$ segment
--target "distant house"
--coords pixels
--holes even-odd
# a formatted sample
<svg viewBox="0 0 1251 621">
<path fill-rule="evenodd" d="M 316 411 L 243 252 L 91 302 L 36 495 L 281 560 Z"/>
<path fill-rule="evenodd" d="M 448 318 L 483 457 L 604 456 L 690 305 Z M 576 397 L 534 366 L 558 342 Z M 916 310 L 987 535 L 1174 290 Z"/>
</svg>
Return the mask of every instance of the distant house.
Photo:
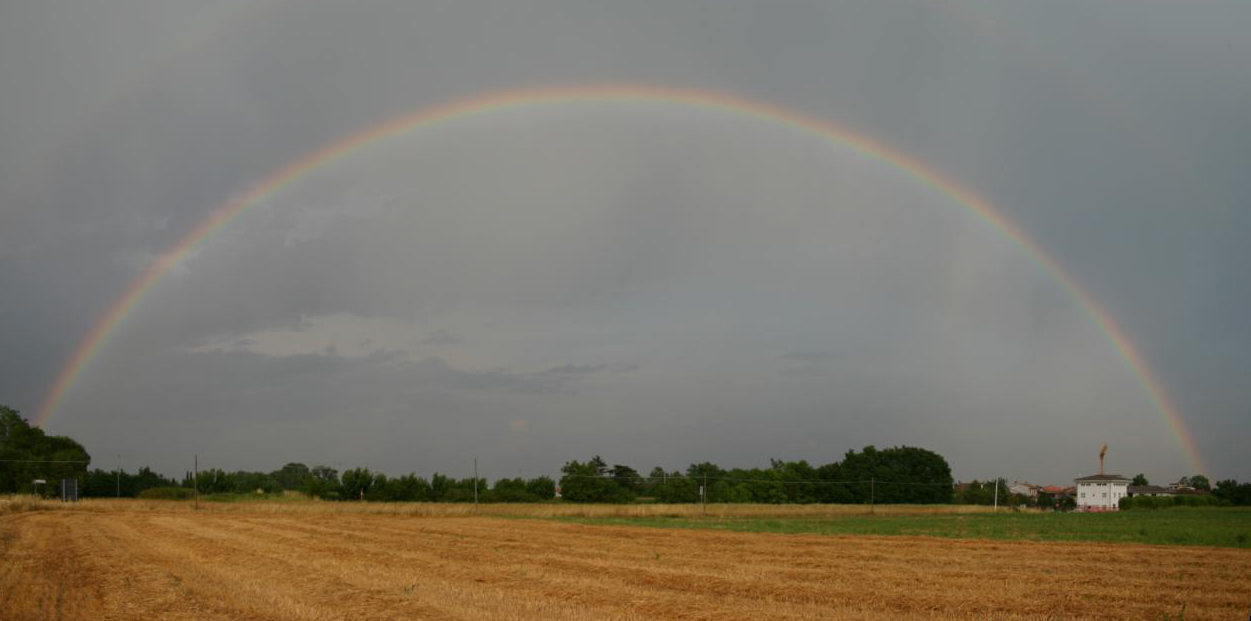
<svg viewBox="0 0 1251 621">
<path fill-rule="evenodd" d="M 1015 482 L 1008 489 L 1010 493 L 1024 496 L 1033 500 L 1037 498 L 1039 492 L 1043 490 L 1042 486 L 1036 485 L 1026 482 Z"/>
<path fill-rule="evenodd" d="M 1183 477 L 1183 478 L 1177 482 L 1169 483 L 1167 489 L 1175 492 L 1192 492 L 1196 491 L 1194 487 L 1190 485 L 1188 479 Z"/>
<path fill-rule="evenodd" d="M 1061 486 L 1049 485 L 1042 488 L 1042 492 L 1048 493 L 1054 497 L 1071 496 L 1075 493 L 1076 488 L 1073 486 Z"/>
<path fill-rule="evenodd" d="M 1055 509 L 1064 509 L 1065 499 L 1074 497 L 1076 488 L 1073 486 L 1064 486 L 1048 485 L 1038 487 L 1039 498 L 1039 507 L 1044 508 L 1049 507 Z M 1042 499 L 1042 494 L 1046 494 L 1050 499 L 1045 504 Z"/>
<path fill-rule="evenodd" d="M 1078 511 L 1118 511 L 1120 498 L 1128 497 L 1128 489 L 1131 479 L 1118 475 L 1099 474 L 1075 479 L 1077 491 L 1076 500 Z"/>
<path fill-rule="evenodd" d="M 1144 485 L 1140 486 L 1130 485 L 1127 491 L 1129 497 L 1144 496 L 1172 496 L 1177 495 L 1177 490 L 1153 485 Z"/>
</svg>

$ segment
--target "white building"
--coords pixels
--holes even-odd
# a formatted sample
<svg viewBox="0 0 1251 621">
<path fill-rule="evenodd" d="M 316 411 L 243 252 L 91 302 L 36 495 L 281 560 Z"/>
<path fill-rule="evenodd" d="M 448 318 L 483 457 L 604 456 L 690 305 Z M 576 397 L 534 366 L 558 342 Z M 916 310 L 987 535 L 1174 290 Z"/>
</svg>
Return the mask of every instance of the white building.
<svg viewBox="0 0 1251 621">
<path fill-rule="evenodd" d="M 1043 487 L 1026 482 L 1015 482 L 1008 489 L 1011 494 L 1018 494 L 1036 500 L 1040 491 L 1042 491 Z"/>
<path fill-rule="evenodd" d="M 1143 496 L 1149 496 L 1153 497 L 1164 496 L 1171 497 L 1177 495 L 1177 490 L 1156 486 L 1149 485 L 1139 486 L 1129 485 L 1128 492 L 1130 497 Z"/>
<path fill-rule="evenodd" d="M 1075 498 L 1078 511 L 1118 511 L 1120 499 L 1128 496 L 1128 489 L 1131 479 L 1118 475 L 1112 475 L 1098 474 L 1075 479 L 1076 489 Z"/>
</svg>

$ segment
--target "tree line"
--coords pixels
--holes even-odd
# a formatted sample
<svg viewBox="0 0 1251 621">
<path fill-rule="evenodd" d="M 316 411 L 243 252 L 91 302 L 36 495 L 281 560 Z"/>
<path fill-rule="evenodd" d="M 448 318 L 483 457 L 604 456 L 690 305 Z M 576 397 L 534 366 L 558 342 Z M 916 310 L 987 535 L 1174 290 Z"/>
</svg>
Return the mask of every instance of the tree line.
<svg viewBox="0 0 1251 621">
<path fill-rule="evenodd" d="M 953 481 L 949 465 L 941 455 L 925 449 L 905 446 L 879 450 L 867 445 L 861 452 L 847 451 L 843 460 L 819 466 L 810 465 L 806 460 L 792 461 L 772 460 L 768 468 L 724 468 L 709 462 L 692 464 L 683 471 L 653 468 L 646 477 L 628 465 L 617 464 L 610 466 L 598 455 L 584 462 L 573 460 L 562 466 L 561 491 L 566 500 L 578 502 L 628 502 L 644 497 L 667 503 L 824 503 L 863 504 L 872 502 L 887 504 L 947 504 L 953 500 Z"/>
<path fill-rule="evenodd" d="M 429 479 L 412 473 L 394 477 L 365 468 L 351 468 L 340 473 L 334 468 L 323 465 L 309 467 L 302 463 L 292 462 L 273 472 L 227 471 L 214 468 L 199 471 L 198 476 L 191 472 L 186 473 L 179 486 L 188 489 L 198 489 L 201 494 L 269 494 L 291 491 L 327 500 L 356 500 L 392 502 L 472 502 L 476 497 L 482 502 L 534 502 L 554 498 L 556 485 L 552 477 L 542 476 L 529 479 L 515 478 L 498 479 L 492 487 L 485 478 L 455 478 L 435 472 Z M 87 485 L 88 493 L 95 495 L 96 485 Z"/>
<path fill-rule="evenodd" d="M 0 404 L 0 493 L 29 493 L 34 489 L 34 480 L 45 480 L 47 484 L 44 489 L 58 487 L 60 479 L 76 479 L 80 481 L 85 477 L 91 457 L 79 443 L 65 436 L 49 436 L 40 428 L 31 426 L 18 411 Z"/>
<path fill-rule="evenodd" d="M 293 492 L 328 500 L 435 502 L 471 502 L 476 495 L 481 502 L 538 502 L 560 497 L 571 502 L 757 503 L 924 504 L 993 504 L 997 480 L 975 481 L 955 489 L 949 465 L 943 456 L 922 448 L 902 446 L 878 450 L 873 446 L 847 452 L 842 460 L 816 467 L 805 461 L 772 460 L 767 468 L 724 468 L 711 462 L 691 463 L 684 471 L 654 467 L 645 475 L 627 464 L 609 464 L 597 455 L 585 461 L 566 461 L 559 482 L 547 476 L 497 479 L 491 486 L 485 478 L 456 478 L 435 472 L 429 479 L 412 473 L 394 477 L 362 467 L 340 471 L 324 465 L 310 466 L 293 462 L 271 472 L 208 469 L 175 480 L 144 467 L 133 473 L 122 470 L 88 469 L 91 457 L 79 443 L 65 436 L 50 436 L 21 417 L 15 409 L 0 405 L 0 493 L 31 493 L 35 478 L 49 482 L 40 492 L 55 495 L 60 478 L 79 480 L 82 497 L 183 497 L 197 490 L 202 494 L 270 494 Z M 1210 494 L 1222 504 L 1251 507 L 1251 484 L 1230 479 L 1217 482 Z M 1026 499 L 1009 494 L 1007 481 L 999 478 L 998 503 L 1008 505 L 1026 504 Z M 1197 488 L 1209 488 L 1207 478 L 1198 475 L 1187 480 Z M 1040 496 L 1038 506 L 1052 506 L 1052 499 Z"/>
</svg>

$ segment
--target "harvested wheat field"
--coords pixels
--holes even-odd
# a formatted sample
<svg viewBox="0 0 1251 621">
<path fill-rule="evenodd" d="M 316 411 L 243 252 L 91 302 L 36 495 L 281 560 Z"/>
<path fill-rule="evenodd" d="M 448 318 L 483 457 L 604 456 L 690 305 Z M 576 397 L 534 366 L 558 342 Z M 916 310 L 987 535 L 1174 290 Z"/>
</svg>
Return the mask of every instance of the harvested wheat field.
<svg viewBox="0 0 1251 621">
<path fill-rule="evenodd" d="M 6 621 L 49 619 L 758 619 L 1162 619 L 1184 613 L 1186 619 L 1245 619 L 1251 606 L 1251 550 L 1133 545 L 1003 542 L 902 537 L 845 537 L 723 532 L 579 524 L 562 521 L 489 517 L 438 517 L 325 512 L 112 510 L 36 510 L 0 515 L 0 617 Z"/>
</svg>

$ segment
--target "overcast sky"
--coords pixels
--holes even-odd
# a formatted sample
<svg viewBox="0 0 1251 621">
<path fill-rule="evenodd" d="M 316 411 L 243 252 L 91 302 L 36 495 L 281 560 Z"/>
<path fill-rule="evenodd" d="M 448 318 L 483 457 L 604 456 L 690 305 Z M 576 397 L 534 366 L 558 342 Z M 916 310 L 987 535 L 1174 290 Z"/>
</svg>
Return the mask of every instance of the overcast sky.
<svg viewBox="0 0 1251 621">
<path fill-rule="evenodd" d="M 198 452 L 202 466 L 272 470 L 288 462 L 468 476 L 475 455 L 486 477 L 555 474 L 566 460 L 601 454 L 608 462 L 680 470 L 695 460 L 749 468 L 777 458 L 827 463 L 864 446 L 920 445 L 945 455 L 960 480 L 993 476 L 1055 484 L 1097 470 L 1099 444 L 1109 442 L 1109 470 L 1163 481 L 1194 473 L 1184 449 L 1129 366 L 1070 292 L 1000 232 L 932 187 L 854 149 L 779 122 L 664 102 L 551 102 L 463 118 L 379 142 L 316 170 L 251 209 L 198 247 L 143 299 L 73 387 L 46 429 L 82 441 L 100 468 L 149 466 L 180 475 Z M 307 152 L 400 114 L 492 93 L 534 86 L 627 83 L 719 91 L 821 117 L 910 155 L 988 200 L 1060 264 L 1116 318 L 1176 403 L 1213 478 L 1251 478 L 1251 285 L 1251 114 L 1251 5 L 1240 2 L 566 2 L 0 2 L 0 400 L 32 418 L 71 353 L 141 271 L 217 207 Z"/>
</svg>

